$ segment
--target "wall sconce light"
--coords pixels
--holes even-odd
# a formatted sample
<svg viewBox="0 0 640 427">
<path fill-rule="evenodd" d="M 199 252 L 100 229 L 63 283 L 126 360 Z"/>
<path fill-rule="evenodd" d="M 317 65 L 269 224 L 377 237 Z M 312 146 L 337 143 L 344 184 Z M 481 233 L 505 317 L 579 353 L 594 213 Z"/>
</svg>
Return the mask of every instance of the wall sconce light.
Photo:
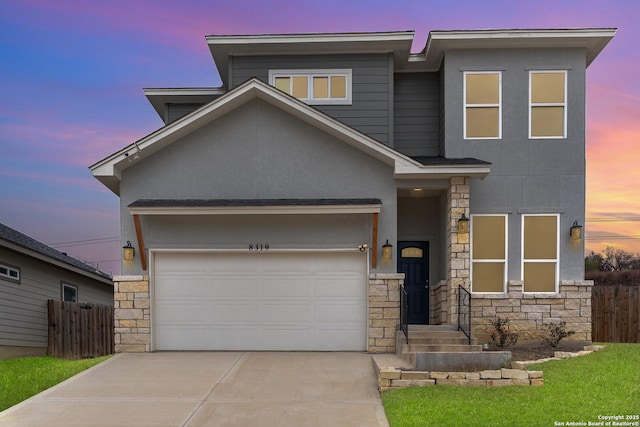
<svg viewBox="0 0 640 427">
<path fill-rule="evenodd" d="M 133 261 L 135 253 L 135 249 L 132 246 L 130 240 L 129 242 L 128 240 L 126 245 L 122 247 L 123 251 L 123 260 L 126 261 Z"/>
<path fill-rule="evenodd" d="M 464 211 L 461 217 L 458 221 L 458 233 L 461 234 L 468 234 L 469 232 L 469 218 L 466 217 Z"/>
<path fill-rule="evenodd" d="M 571 240 L 581 240 L 582 236 L 582 226 L 578 224 L 578 221 L 574 221 L 573 225 L 570 229 L 570 232 Z"/>
<path fill-rule="evenodd" d="M 385 244 L 382 247 L 382 259 L 385 261 L 391 261 L 392 257 L 392 251 L 393 245 L 389 244 L 388 239 L 387 239 Z"/>
</svg>

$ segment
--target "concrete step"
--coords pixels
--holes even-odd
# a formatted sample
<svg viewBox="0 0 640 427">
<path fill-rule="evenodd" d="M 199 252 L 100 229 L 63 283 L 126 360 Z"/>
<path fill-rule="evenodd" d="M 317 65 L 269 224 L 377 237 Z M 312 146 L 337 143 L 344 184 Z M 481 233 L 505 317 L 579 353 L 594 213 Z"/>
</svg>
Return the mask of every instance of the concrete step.
<svg viewBox="0 0 640 427">
<path fill-rule="evenodd" d="M 453 337 L 421 337 L 419 338 L 411 336 L 409 338 L 409 344 L 433 344 L 431 345 L 440 344 L 450 344 L 469 345 L 469 339 L 465 336 L 461 337 L 457 336 Z M 477 339 L 471 339 L 471 345 L 477 345 Z"/>
<path fill-rule="evenodd" d="M 423 325 L 411 324 L 407 326 L 410 333 L 416 331 L 429 331 L 433 332 L 438 331 L 457 331 L 457 327 L 454 325 Z"/>
<path fill-rule="evenodd" d="M 454 344 L 414 344 L 410 343 L 410 344 L 404 346 L 402 352 L 425 352 L 423 353 L 432 352 L 447 352 L 451 353 L 462 352 L 482 352 L 482 345 Z"/>
<path fill-rule="evenodd" d="M 484 352 L 410 352 L 403 354 L 403 359 L 412 365 L 414 370 L 427 371 L 453 371 L 470 372 L 494 369 L 507 368 L 510 366 L 511 352 L 486 351 Z"/>
</svg>

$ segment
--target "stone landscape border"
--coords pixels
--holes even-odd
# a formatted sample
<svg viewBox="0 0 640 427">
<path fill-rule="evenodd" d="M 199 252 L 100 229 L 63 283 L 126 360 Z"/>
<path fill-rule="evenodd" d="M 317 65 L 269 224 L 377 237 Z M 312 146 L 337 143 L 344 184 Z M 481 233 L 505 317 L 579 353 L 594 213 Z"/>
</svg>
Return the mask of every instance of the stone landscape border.
<svg viewBox="0 0 640 427">
<path fill-rule="evenodd" d="M 374 365 L 377 375 L 379 392 L 383 392 L 408 387 L 420 387 L 442 385 L 491 387 L 510 386 L 516 385 L 525 386 L 544 386 L 543 371 L 527 371 L 526 368 L 530 365 L 546 362 L 552 360 L 558 360 L 572 358 L 590 354 L 603 348 L 603 346 L 591 345 L 576 353 L 559 351 L 553 353 L 555 357 L 529 361 L 516 361 L 511 363 L 511 368 L 504 368 L 497 370 L 485 370 L 478 372 L 460 372 L 416 371 L 379 365 L 386 362 L 373 356 Z"/>
</svg>

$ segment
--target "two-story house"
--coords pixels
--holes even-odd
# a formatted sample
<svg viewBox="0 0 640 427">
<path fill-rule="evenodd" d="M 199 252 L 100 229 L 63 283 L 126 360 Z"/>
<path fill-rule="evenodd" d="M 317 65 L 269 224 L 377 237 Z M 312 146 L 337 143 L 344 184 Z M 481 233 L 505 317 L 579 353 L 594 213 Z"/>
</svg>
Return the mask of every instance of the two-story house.
<svg viewBox="0 0 640 427">
<path fill-rule="evenodd" d="M 398 324 L 457 324 L 460 288 L 471 292 L 472 332 L 485 338 L 496 315 L 508 316 L 523 338 L 534 338 L 544 322 L 565 321 L 578 340 L 591 340 L 590 283 L 584 281 L 583 240 L 580 233 L 585 211 L 585 77 L 587 68 L 616 33 L 614 29 L 432 31 L 422 52 L 411 53 L 414 32 L 209 36 L 205 37 L 222 81 L 220 88 L 144 89 L 147 97 L 164 122 L 163 127 L 89 167 L 94 176 L 121 198 L 121 242 L 133 242 L 135 257 L 122 263 L 123 276 L 115 278 L 117 351 L 187 350 L 323 350 L 394 351 Z M 407 318 L 401 320 L 401 288 L 407 293 Z"/>
</svg>

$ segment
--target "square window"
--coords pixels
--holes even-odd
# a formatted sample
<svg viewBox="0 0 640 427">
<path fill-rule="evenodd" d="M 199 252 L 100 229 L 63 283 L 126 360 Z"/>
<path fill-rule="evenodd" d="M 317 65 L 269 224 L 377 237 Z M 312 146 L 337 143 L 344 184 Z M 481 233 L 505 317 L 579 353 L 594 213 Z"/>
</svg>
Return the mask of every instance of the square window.
<svg viewBox="0 0 640 427">
<path fill-rule="evenodd" d="M 78 287 L 64 283 L 62 285 L 62 301 L 67 302 L 78 302 L 77 297 L 77 288 Z"/>
</svg>

